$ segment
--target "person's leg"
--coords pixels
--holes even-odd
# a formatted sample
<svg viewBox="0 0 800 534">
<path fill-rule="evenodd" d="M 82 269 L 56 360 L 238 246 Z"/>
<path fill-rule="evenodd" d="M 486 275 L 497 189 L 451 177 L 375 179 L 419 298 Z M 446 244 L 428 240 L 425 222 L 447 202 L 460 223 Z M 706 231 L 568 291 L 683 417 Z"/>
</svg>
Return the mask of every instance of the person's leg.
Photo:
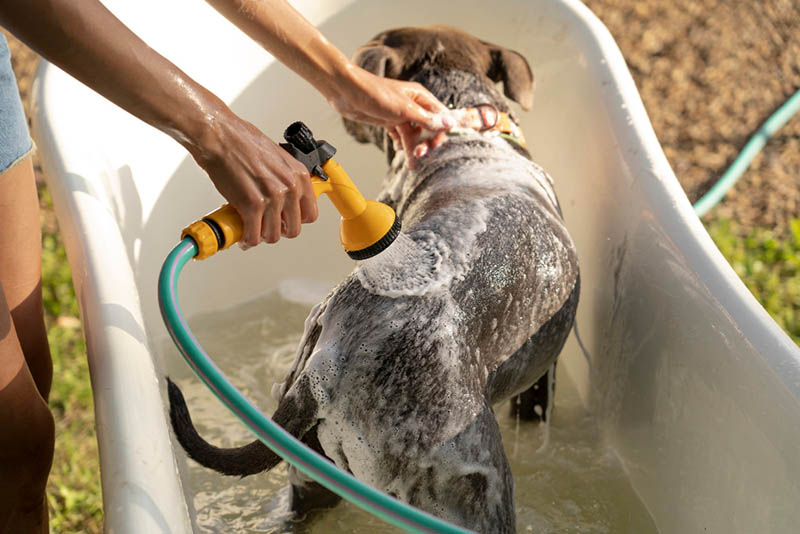
<svg viewBox="0 0 800 534">
<path fill-rule="evenodd" d="M 0 284 L 0 533 L 38 534 L 48 532 L 48 516 L 45 490 L 53 455 L 54 433 L 53 418 L 28 369 L 2 289 Z"/>
<path fill-rule="evenodd" d="M 47 507 L 45 493 L 54 447 L 54 423 L 46 401 L 52 377 L 52 367 L 43 319 L 41 296 L 41 244 L 38 202 L 30 156 L 0 175 L 0 533 L 46 533 L 48 529 Z"/>
<path fill-rule="evenodd" d="M 43 398 L 48 400 L 52 379 L 52 362 L 47 337 L 42 299 L 41 276 L 42 251 L 41 246 L 41 226 L 37 192 L 31 157 L 27 157 L 0 176 L 0 278 L 16 329 L 17 335 L 30 371 Z"/>
</svg>

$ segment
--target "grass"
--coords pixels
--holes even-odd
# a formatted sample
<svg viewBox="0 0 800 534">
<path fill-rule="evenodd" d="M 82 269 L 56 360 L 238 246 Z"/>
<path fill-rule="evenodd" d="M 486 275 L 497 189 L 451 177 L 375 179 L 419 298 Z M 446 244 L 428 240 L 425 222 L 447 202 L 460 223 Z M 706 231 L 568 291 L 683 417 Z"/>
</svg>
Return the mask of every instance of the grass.
<svg viewBox="0 0 800 534">
<path fill-rule="evenodd" d="M 714 221 L 708 225 L 708 230 L 718 247 L 748 288 L 775 320 L 790 336 L 796 343 L 800 344 L 800 217 L 790 221 L 788 236 L 783 236 L 770 229 L 760 228 L 747 229 L 733 221 L 727 220 Z"/>
<path fill-rule="evenodd" d="M 50 403 L 56 424 L 56 446 L 52 469 L 48 484 L 51 533 L 79 533 L 94 534 L 103 532 L 103 518 L 99 471 L 99 463 L 94 420 L 94 411 L 85 346 L 78 317 L 78 308 L 65 251 L 59 237 L 49 193 L 43 185 L 39 189 L 42 212 L 43 244 L 43 296 L 46 321 L 54 368 L 54 377 Z"/>
</svg>

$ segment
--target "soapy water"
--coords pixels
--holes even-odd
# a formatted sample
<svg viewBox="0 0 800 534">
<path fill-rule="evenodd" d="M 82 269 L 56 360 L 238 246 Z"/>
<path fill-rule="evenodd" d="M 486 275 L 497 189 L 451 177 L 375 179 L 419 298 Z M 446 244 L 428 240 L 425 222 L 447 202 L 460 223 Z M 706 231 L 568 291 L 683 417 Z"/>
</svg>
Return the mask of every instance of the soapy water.
<svg viewBox="0 0 800 534">
<path fill-rule="evenodd" d="M 355 272 L 363 287 L 373 293 L 391 297 L 431 295 L 449 290 L 453 282 L 466 274 L 469 266 L 469 254 L 473 249 L 478 235 L 485 231 L 491 213 L 487 201 L 471 203 L 467 206 L 456 206 L 442 209 L 428 220 L 425 226 L 438 228 L 440 233 L 450 236 L 448 240 L 444 240 L 431 230 L 423 228 L 407 232 L 400 232 L 394 241 L 381 253 L 360 262 Z"/>
<path fill-rule="evenodd" d="M 508 415 L 508 405 L 495 406 L 505 446 L 515 479 L 515 496 L 518 532 L 543 534 L 568 533 L 658 533 L 642 502 L 638 498 L 614 452 L 603 444 L 596 421 L 584 408 L 566 372 L 558 373 L 556 402 L 549 428 L 516 420 Z M 268 415 L 277 407 L 271 392 L 273 383 L 280 382 L 291 365 L 311 304 L 325 296 L 291 290 L 291 285 L 227 311 L 190 318 L 189 323 L 201 344 L 236 386 Z M 285 462 L 269 472 L 243 478 L 223 476 L 188 460 L 188 476 L 185 484 L 199 533 L 240 532 L 272 534 L 326 534 L 402 532 L 343 500 L 335 509 L 311 515 L 305 522 L 287 523 L 287 470 Z M 253 436 L 190 371 L 167 338 L 160 347 L 170 375 L 183 390 L 199 433 L 215 445 L 226 447 L 252 442 Z M 401 246 L 412 246 L 430 262 L 436 259 L 416 239 Z M 419 279 L 426 283 L 427 272 L 422 268 Z M 293 301 L 300 296 L 304 302 Z"/>
<path fill-rule="evenodd" d="M 417 295 L 430 294 L 445 287 L 450 278 L 441 275 L 443 262 L 447 259 L 447 251 L 441 249 L 433 232 L 427 231 L 421 231 L 411 234 L 399 233 L 394 242 L 385 250 L 376 256 L 362 261 L 355 272 L 364 288 L 372 292 L 392 297 L 406 295 Z"/>
</svg>

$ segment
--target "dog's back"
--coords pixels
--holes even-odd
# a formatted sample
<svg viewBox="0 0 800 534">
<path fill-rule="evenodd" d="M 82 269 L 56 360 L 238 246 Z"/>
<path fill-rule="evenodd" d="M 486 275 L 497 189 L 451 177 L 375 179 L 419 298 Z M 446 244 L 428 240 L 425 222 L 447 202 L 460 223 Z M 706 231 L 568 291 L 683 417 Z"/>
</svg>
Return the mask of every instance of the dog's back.
<svg viewBox="0 0 800 534">
<path fill-rule="evenodd" d="M 299 353 L 307 358 L 286 381 L 289 385 L 303 375 L 312 385 L 309 391 L 318 407 L 317 437 L 327 455 L 360 479 L 438 515 L 483 531 L 501 532 L 513 530 L 513 482 L 491 406 L 528 387 L 548 369 L 558 352 L 533 352 L 523 371 L 509 378 L 502 365 L 566 304 L 575 286 L 577 263 L 573 246 L 561 222 L 548 175 L 500 139 L 488 139 L 476 134 L 453 138 L 411 176 L 403 165 L 388 184 L 382 200 L 393 203 L 404 221 L 405 235 L 383 255 L 362 264 L 322 305 L 308 327 L 314 330 Z M 563 344 L 563 330 L 556 334 Z"/>
</svg>

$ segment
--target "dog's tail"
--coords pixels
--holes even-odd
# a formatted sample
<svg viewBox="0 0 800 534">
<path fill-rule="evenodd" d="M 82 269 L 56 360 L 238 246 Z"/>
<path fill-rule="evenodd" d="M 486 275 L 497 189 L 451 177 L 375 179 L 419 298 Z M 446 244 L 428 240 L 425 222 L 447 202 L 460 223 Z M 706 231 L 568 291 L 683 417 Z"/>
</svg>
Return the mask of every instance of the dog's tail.
<svg viewBox="0 0 800 534">
<path fill-rule="evenodd" d="M 170 405 L 170 417 L 172 426 L 178 441 L 191 458 L 202 465 L 226 475 L 245 476 L 255 474 L 272 468 L 278 464 L 282 459 L 259 440 L 241 447 L 223 449 L 210 444 L 200 436 L 193 425 L 184 397 L 177 385 L 168 378 L 168 394 Z"/>
</svg>

